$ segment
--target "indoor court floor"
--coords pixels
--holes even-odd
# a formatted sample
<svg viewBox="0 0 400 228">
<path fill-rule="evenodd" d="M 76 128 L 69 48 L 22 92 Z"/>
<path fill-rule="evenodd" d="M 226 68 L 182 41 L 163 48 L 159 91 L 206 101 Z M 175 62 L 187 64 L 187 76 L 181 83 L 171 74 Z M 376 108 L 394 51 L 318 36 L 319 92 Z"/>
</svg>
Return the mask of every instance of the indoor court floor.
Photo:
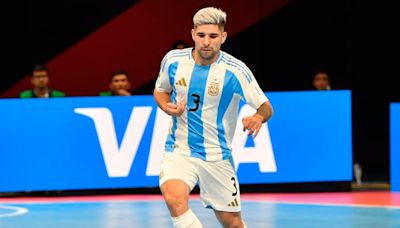
<svg viewBox="0 0 400 228">
<path fill-rule="evenodd" d="M 377 191 L 367 192 L 297 193 L 272 193 L 242 194 L 242 214 L 249 228 L 263 227 L 268 228 L 305 228 L 316 227 L 328 228 L 332 227 L 343 228 L 400 228 L 400 193 L 396 193 Z M 168 211 L 160 195 L 114 195 L 80 196 L 12 197 L 0 197 L 0 228 L 81 228 L 117 228 L 134 227 L 155 228 L 172 227 Z M 192 195 L 190 204 L 193 210 L 198 216 L 205 228 L 220 227 L 212 211 L 203 207 L 199 200 L 198 195 Z"/>
</svg>

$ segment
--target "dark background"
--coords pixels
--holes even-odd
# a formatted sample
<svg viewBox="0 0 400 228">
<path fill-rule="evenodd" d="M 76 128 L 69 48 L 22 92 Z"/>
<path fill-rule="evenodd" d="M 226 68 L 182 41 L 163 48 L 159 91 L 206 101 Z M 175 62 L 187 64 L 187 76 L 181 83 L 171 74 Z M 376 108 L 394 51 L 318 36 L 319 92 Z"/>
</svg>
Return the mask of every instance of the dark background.
<svg viewBox="0 0 400 228">
<path fill-rule="evenodd" d="M 348 89 L 352 91 L 353 127 L 353 161 L 360 163 L 363 169 L 363 177 L 365 181 L 389 181 L 389 102 L 400 102 L 398 85 L 395 83 L 397 55 L 396 48 L 398 41 L 396 33 L 398 17 L 394 7 L 385 2 L 370 2 L 350 0 L 300 0 L 290 2 L 271 15 L 253 24 L 244 31 L 229 37 L 223 46 L 224 50 L 242 60 L 250 67 L 264 91 L 293 91 L 310 90 L 313 72 L 318 69 L 324 69 L 330 73 L 333 89 Z M 1 62 L 2 72 L 0 79 L 0 94 L 4 93 L 16 83 L 30 74 L 33 65 L 37 63 L 46 63 L 65 50 L 125 11 L 143 1 L 125 0 L 112 1 L 78 0 L 61 1 L 27 0 L 14 2 L 3 9 L 1 47 L 3 57 Z M 150 83 L 138 86 L 134 93 L 139 94 L 151 94 L 156 75 L 149 75 Z M 244 1 L 231 1 L 239 7 Z M 75 86 L 86 86 L 77 81 Z M 251 12 L 242 12 L 244 17 Z M 228 33 L 230 27 L 228 11 Z M 158 25 L 151 24 L 156 30 Z M 144 36 L 152 34 L 140 34 Z"/>
</svg>

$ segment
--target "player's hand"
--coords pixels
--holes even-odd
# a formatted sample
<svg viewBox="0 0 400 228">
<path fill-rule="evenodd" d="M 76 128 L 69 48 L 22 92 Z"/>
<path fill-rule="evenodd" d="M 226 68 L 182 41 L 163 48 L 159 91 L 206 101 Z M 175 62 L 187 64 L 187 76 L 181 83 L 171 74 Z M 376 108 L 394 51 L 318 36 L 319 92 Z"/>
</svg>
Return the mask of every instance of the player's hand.
<svg viewBox="0 0 400 228">
<path fill-rule="evenodd" d="M 184 100 L 182 100 L 176 104 L 170 102 L 166 104 L 164 111 L 168 114 L 172 116 L 181 116 L 184 111 L 185 111 L 186 107 L 186 101 Z"/>
<path fill-rule="evenodd" d="M 254 139 L 256 137 L 262 125 L 263 121 L 263 117 L 257 114 L 256 114 L 252 116 L 245 117 L 242 119 L 243 127 L 243 131 L 249 130 L 248 131 L 248 136 L 252 135 Z"/>
</svg>

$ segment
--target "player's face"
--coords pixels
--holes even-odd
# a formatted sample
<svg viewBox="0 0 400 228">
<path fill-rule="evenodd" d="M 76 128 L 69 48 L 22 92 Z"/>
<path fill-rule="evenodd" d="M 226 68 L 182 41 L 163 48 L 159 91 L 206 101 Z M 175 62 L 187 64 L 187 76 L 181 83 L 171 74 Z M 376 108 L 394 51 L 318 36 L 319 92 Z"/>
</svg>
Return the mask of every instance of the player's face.
<svg viewBox="0 0 400 228">
<path fill-rule="evenodd" d="M 196 62 L 202 65 L 207 65 L 212 63 L 217 60 L 220 48 L 226 39 L 227 33 L 221 28 L 217 25 L 209 24 L 200 25 L 193 29 L 192 30 L 192 37 L 195 43 L 195 49 L 194 58 Z"/>
</svg>

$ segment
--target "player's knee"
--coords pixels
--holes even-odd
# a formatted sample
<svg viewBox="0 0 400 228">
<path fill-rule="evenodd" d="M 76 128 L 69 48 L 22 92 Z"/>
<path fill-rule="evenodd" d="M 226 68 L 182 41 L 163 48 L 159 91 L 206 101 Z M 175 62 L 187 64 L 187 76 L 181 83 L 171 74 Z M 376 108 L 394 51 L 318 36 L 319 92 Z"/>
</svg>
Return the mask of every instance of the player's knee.
<svg viewBox="0 0 400 228">
<path fill-rule="evenodd" d="M 186 197 L 175 196 L 171 194 L 164 194 L 164 199 L 170 211 L 173 216 L 178 216 L 182 214 L 188 210 L 188 200 L 184 198 Z"/>
</svg>

